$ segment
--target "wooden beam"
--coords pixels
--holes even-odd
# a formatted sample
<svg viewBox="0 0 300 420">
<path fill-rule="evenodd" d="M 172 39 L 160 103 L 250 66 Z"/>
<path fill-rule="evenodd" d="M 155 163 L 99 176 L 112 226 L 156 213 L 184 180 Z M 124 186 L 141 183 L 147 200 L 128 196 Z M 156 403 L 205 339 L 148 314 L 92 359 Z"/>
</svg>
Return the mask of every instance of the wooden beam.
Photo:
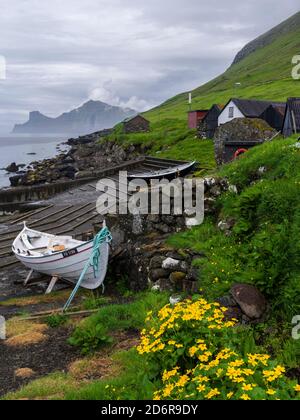
<svg viewBox="0 0 300 420">
<path fill-rule="evenodd" d="M 56 276 L 52 277 L 52 278 L 47 289 L 45 293 L 47 295 L 51 293 L 55 285 L 59 279 L 57 276 Z"/>
</svg>

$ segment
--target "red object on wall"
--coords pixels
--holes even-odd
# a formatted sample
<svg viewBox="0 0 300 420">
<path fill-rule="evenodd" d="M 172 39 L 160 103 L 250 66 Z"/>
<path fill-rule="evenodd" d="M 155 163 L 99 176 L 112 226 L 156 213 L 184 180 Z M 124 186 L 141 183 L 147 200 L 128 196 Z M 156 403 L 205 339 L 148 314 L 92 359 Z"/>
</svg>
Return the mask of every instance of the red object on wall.
<svg viewBox="0 0 300 420">
<path fill-rule="evenodd" d="M 188 127 L 191 129 L 197 129 L 199 123 L 204 119 L 208 112 L 208 110 L 196 110 L 194 111 L 190 111 L 188 114 Z"/>
<path fill-rule="evenodd" d="M 234 159 L 237 159 L 238 158 L 245 153 L 248 152 L 248 149 L 242 148 L 243 149 L 239 149 L 235 152 L 234 157 Z"/>
</svg>

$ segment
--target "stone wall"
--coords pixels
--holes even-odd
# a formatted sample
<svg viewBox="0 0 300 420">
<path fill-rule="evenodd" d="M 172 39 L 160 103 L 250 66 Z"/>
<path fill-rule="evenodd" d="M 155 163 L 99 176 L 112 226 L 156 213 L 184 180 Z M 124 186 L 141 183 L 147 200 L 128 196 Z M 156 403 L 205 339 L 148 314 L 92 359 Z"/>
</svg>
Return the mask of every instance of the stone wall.
<svg viewBox="0 0 300 420">
<path fill-rule="evenodd" d="M 266 122 L 260 119 L 238 118 L 222 125 L 216 130 L 214 138 L 215 153 L 217 164 L 220 165 L 227 161 L 225 154 L 225 143 L 236 143 L 236 148 L 246 148 L 248 141 L 249 143 L 249 147 L 253 146 L 253 143 L 260 144 L 276 135 L 276 131 L 269 126 Z"/>
</svg>

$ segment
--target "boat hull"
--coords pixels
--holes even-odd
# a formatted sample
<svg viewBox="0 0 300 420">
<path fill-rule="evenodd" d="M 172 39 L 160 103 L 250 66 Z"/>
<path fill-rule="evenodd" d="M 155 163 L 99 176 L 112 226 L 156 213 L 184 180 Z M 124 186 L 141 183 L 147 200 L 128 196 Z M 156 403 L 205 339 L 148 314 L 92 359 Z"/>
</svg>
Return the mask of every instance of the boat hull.
<svg viewBox="0 0 300 420">
<path fill-rule="evenodd" d="M 32 257 L 18 254 L 13 247 L 13 251 L 16 257 L 23 265 L 36 272 L 54 277 L 54 276 L 72 283 L 76 284 L 91 255 L 93 244 L 93 240 L 66 251 L 40 257 Z M 99 258 L 99 272 L 95 274 L 92 266 L 90 266 L 85 276 L 81 286 L 87 289 L 92 290 L 96 289 L 101 286 L 104 281 L 107 271 L 110 245 L 108 241 L 106 241 L 101 244 L 99 249 L 100 253 Z"/>
<path fill-rule="evenodd" d="M 184 176 L 188 174 L 193 170 L 194 170 L 197 164 L 197 161 L 182 165 L 181 165 L 175 168 L 168 168 L 170 169 L 154 172 L 149 172 L 136 174 L 132 175 L 128 175 L 128 179 L 132 180 L 137 179 L 151 180 L 152 179 L 168 179 L 170 180 L 180 176 Z"/>
</svg>

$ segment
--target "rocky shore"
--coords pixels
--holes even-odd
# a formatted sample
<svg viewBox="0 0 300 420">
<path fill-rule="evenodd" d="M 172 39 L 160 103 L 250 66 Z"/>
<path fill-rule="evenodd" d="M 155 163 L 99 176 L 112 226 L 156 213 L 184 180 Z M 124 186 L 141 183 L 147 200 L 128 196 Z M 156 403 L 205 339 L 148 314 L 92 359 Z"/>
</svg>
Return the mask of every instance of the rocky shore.
<svg viewBox="0 0 300 420">
<path fill-rule="evenodd" d="M 91 177 L 94 171 L 105 169 L 113 165 L 116 165 L 130 160 L 146 152 L 143 148 L 132 146 L 125 148 L 107 138 L 111 133 L 111 129 L 98 132 L 76 138 L 69 139 L 67 143 L 70 147 L 66 153 L 60 153 L 52 159 L 48 159 L 32 162 L 26 170 L 14 162 L 5 169 L 8 173 L 16 173 L 9 178 L 12 187 L 25 186 L 30 186 L 61 181 L 66 181 L 84 177 Z"/>
</svg>

